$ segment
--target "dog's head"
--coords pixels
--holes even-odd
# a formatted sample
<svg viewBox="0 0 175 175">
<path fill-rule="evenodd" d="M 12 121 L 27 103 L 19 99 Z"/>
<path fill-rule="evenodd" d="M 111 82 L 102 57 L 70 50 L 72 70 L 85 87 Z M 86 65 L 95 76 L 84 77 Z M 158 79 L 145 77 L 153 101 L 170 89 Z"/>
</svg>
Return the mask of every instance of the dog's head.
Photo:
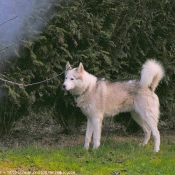
<svg viewBox="0 0 175 175">
<path fill-rule="evenodd" d="M 67 62 L 66 67 L 65 75 L 65 79 L 63 84 L 63 88 L 68 91 L 74 90 L 82 88 L 83 84 L 83 80 L 82 82 L 83 76 L 84 68 L 82 63 L 79 64 L 78 68 L 72 68 L 70 64 L 68 63 L 70 62 Z"/>
</svg>

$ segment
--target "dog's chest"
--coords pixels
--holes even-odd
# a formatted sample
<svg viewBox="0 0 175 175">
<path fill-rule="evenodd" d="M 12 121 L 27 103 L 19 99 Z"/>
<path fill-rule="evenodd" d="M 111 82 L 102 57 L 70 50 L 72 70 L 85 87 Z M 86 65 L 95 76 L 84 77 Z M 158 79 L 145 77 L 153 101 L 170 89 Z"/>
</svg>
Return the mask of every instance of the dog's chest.
<svg viewBox="0 0 175 175">
<path fill-rule="evenodd" d="M 92 108 L 93 105 L 91 104 L 90 100 L 83 98 L 79 98 L 75 99 L 75 101 L 77 105 L 77 107 L 79 107 L 82 111 L 84 114 L 84 115 L 89 116 L 91 114 Z"/>
</svg>

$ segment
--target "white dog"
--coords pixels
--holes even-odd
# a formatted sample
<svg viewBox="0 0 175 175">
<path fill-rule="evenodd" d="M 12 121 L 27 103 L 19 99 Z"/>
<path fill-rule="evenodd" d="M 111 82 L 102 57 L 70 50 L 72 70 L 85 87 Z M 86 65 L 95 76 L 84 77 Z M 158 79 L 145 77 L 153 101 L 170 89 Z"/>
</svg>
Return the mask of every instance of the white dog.
<svg viewBox="0 0 175 175">
<path fill-rule="evenodd" d="M 63 86 L 65 90 L 69 91 L 75 98 L 77 105 L 87 117 L 87 127 L 85 141 L 85 148 L 88 149 L 93 134 L 93 148 L 98 148 L 100 145 L 102 122 L 103 118 L 109 116 L 114 116 L 121 112 L 131 112 L 132 117 L 142 128 L 144 132 L 145 136 L 143 143 L 143 145 L 147 144 L 149 140 L 152 133 L 154 140 L 154 151 L 157 152 L 159 151 L 160 143 L 160 135 L 157 127 L 159 118 L 159 100 L 157 96 L 154 92 L 159 82 L 164 76 L 164 70 L 160 63 L 154 60 L 149 60 L 143 65 L 142 69 L 140 82 L 139 80 L 119 81 L 111 81 L 104 78 L 99 79 L 93 75 L 85 71 L 82 63 L 79 64 L 78 68 L 71 68 L 69 63 L 66 64 L 65 79 Z"/>
</svg>

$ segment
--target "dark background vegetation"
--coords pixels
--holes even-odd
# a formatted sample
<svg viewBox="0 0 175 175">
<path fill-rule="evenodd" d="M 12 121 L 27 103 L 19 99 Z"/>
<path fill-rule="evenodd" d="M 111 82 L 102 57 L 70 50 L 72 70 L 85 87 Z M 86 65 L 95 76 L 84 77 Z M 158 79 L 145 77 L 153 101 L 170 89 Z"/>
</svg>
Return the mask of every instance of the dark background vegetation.
<svg viewBox="0 0 175 175">
<path fill-rule="evenodd" d="M 149 58 L 155 59 L 161 62 L 165 69 L 166 75 L 156 91 L 160 99 L 161 112 L 160 121 L 161 126 L 171 129 L 175 126 L 175 108 L 174 98 L 175 92 L 175 27 L 175 0 L 147 0 L 143 1 L 133 0 L 88 0 L 64 1 L 60 2 L 55 0 L 51 0 L 48 9 L 42 9 L 42 5 L 38 5 L 37 12 L 34 16 L 29 16 L 27 21 L 20 32 L 22 36 L 26 29 L 36 34 L 35 37 L 24 36 L 20 43 L 20 50 L 14 49 L 14 54 L 8 58 L 2 59 L 5 68 L 1 73 L 1 77 L 16 82 L 25 84 L 38 82 L 49 78 L 56 77 L 49 81 L 36 85 L 23 87 L 1 82 L 1 89 L 4 94 L 1 98 L 0 113 L 0 126 L 2 132 L 8 131 L 12 122 L 17 120 L 23 116 L 27 115 L 32 111 L 37 111 L 45 108 L 53 110 L 55 118 L 63 125 L 66 131 L 72 131 L 86 119 L 75 105 L 72 98 L 69 94 L 62 90 L 62 84 L 64 80 L 64 74 L 57 76 L 65 70 L 65 65 L 68 60 L 77 67 L 80 60 L 84 65 L 85 69 L 89 72 L 97 76 L 113 79 L 139 79 L 142 64 Z M 43 27 L 38 31 L 35 27 L 31 25 L 35 20 L 44 21 Z M 117 120 L 128 121 L 128 114 L 122 114 Z M 129 124 L 130 129 L 135 129 L 135 124 Z M 8 52 L 7 48 L 4 52 Z M 2 58 L 4 53 L 1 53 Z"/>
</svg>

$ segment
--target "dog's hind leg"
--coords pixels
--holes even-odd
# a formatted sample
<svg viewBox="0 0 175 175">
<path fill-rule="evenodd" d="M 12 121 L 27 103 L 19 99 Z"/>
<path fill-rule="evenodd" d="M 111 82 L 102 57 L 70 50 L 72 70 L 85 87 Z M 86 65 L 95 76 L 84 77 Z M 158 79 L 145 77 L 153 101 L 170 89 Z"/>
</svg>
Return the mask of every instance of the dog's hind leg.
<svg viewBox="0 0 175 175">
<path fill-rule="evenodd" d="M 145 135 L 142 145 L 146 145 L 147 144 L 149 140 L 151 135 L 151 131 L 147 124 L 146 123 L 140 116 L 139 114 L 133 111 L 132 113 L 131 111 L 131 115 L 134 120 L 141 126 L 144 132 L 144 137 Z"/>
<path fill-rule="evenodd" d="M 102 122 L 102 118 L 100 117 L 98 118 L 96 118 L 92 120 L 93 124 L 93 149 L 98 148 L 100 145 L 101 134 Z"/>
<path fill-rule="evenodd" d="M 157 152 L 159 151 L 160 147 L 160 134 L 158 130 L 158 126 L 157 128 L 158 123 L 155 119 L 154 116 L 150 115 L 148 115 L 147 117 L 146 115 L 145 121 L 150 128 L 151 129 L 154 141 L 154 145 L 155 143 L 154 147 L 154 151 Z"/>
<path fill-rule="evenodd" d="M 157 125 L 158 125 L 158 117 L 151 111 L 146 111 L 146 110 L 142 112 L 141 115 L 142 119 L 143 119 L 150 129 L 152 133 L 154 141 L 154 151 L 157 152 L 159 151 L 160 147 L 160 133 L 159 133 Z"/>
<path fill-rule="evenodd" d="M 91 141 L 93 130 L 93 124 L 91 120 L 92 119 L 88 119 L 87 124 L 86 134 L 85 139 L 85 143 L 84 147 L 87 149 L 89 149 L 89 145 Z"/>
<path fill-rule="evenodd" d="M 147 124 L 151 131 L 153 136 L 154 142 L 154 151 L 157 152 L 159 151 L 160 147 L 160 134 L 158 130 L 159 111 L 159 101 L 157 95 L 149 92 L 149 93 L 145 91 L 146 93 L 141 95 L 137 98 L 136 98 L 134 102 L 135 106 L 135 111 L 139 113 L 142 120 Z"/>
</svg>

